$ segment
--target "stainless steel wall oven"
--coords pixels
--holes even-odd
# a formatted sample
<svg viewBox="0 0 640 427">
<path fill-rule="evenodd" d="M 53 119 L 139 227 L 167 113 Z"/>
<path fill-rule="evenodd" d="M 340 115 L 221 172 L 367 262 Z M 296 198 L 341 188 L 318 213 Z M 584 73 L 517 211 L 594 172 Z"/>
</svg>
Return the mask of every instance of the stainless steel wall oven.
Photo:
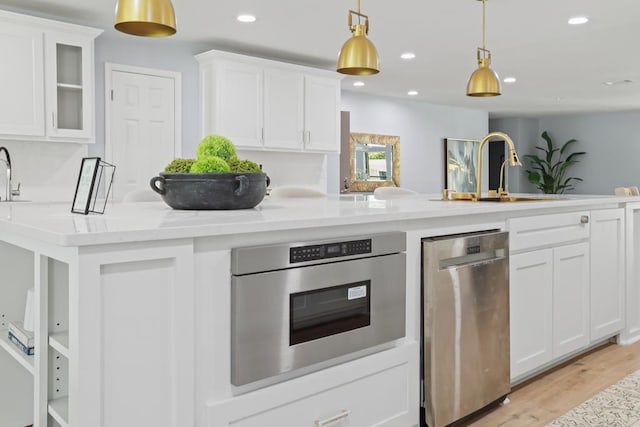
<svg viewBox="0 0 640 427">
<path fill-rule="evenodd" d="M 239 386 L 369 348 L 404 337 L 405 332 L 406 265 L 405 258 L 406 238 L 404 233 L 393 232 L 342 239 L 232 249 L 231 383 Z"/>
</svg>

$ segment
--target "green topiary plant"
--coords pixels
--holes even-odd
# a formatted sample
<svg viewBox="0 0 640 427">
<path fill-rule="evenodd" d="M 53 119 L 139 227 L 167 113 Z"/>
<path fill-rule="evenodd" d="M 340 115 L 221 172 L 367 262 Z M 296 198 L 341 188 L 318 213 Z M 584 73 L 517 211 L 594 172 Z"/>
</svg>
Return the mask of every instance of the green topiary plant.
<svg viewBox="0 0 640 427">
<path fill-rule="evenodd" d="M 241 160 L 234 156 L 228 162 L 232 173 L 258 173 L 263 172 L 258 164 L 252 161 L 248 160 Z"/>
<path fill-rule="evenodd" d="M 169 173 L 189 173 L 191 167 L 195 161 L 195 159 L 176 158 L 165 167 L 164 172 Z"/>
<path fill-rule="evenodd" d="M 230 173 L 230 168 L 227 162 L 223 159 L 219 157 L 215 156 L 210 156 L 199 159 L 192 164 L 190 171 L 192 173 Z"/>
<path fill-rule="evenodd" d="M 526 158 L 530 159 L 532 170 L 526 170 L 528 176 L 528 180 L 544 193 L 551 194 L 563 193 L 565 191 L 574 189 L 571 181 L 582 181 L 582 178 L 572 177 L 565 177 L 568 168 L 572 165 L 578 162 L 577 158 L 587 153 L 583 152 L 573 152 L 563 159 L 565 152 L 569 146 L 578 141 L 575 139 L 571 139 L 563 144 L 561 148 L 555 148 L 552 140 L 545 130 L 541 135 L 548 145 L 545 147 L 536 146 L 536 149 L 540 150 L 546 154 L 541 158 L 536 155 L 525 155 Z M 553 159 L 556 153 L 558 153 L 557 159 Z"/>
<path fill-rule="evenodd" d="M 209 135 L 202 139 L 197 148 L 196 155 L 196 159 L 200 160 L 200 159 L 213 156 L 219 157 L 227 161 L 236 155 L 236 149 L 232 142 L 228 139 L 219 135 Z"/>
</svg>

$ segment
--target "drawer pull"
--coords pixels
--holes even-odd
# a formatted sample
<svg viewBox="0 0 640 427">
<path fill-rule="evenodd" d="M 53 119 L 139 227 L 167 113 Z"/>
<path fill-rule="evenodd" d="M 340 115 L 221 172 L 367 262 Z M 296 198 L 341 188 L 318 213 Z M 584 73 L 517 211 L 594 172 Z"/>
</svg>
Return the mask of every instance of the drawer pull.
<svg viewBox="0 0 640 427">
<path fill-rule="evenodd" d="M 341 413 L 321 421 L 315 421 L 317 427 L 325 427 L 336 422 L 346 418 L 350 416 L 350 411 L 348 410 L 342 410 Z"/>
<path fill-rule="evenodd" d="M 582 224 L 586 224 L 589 223 L 589 216 L 585 215 L 582 215 L 580 219 L 580 223 Z"/>
</svg>

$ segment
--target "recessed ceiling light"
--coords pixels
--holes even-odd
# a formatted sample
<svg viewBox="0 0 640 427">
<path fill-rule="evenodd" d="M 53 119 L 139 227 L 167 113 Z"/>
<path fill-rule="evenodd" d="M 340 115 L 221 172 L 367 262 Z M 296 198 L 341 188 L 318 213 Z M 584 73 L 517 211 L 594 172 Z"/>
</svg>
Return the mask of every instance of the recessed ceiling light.
<svg viewBox="0 0 640 427">
<path fill-rule="evenodd" d="M 573 17 L 568 20 L 568 24 L 573 25 L 579 25 L 587 23 L 590 20 L 586 17 L 582 16 L 576 16 L 578 17 Z"/>
<path fill-rule="evenodd" d="M 251 23 L 256 21 L 256 17 L 254 15 L 246 14 L 242 14 L 237 16 L 237 20 L 240 22 L 247 23 Z"/>
<path fill-rule="evenodd" d="M 401 54 L 401 58 L 406 60 L 413 59 L 414 59 L 416 55 L 412 52 L 406 52 Z"/>
<path fill-rule="evenodd" d="M 418 91 L 414 90 L 411 90 L 406 93 L 411 96 L 415 96 L 418 95 Z"/>
<path fill-rule="evenodd" d="M 619 85 L 624 84 L 628 84 L 633 83 L 633 81 L 629 79 L 623 79 L 625 80 L 613 81 L 607 81 L 603 82 L 604 85 L 609 86 Z"/>
<path fill-rule="evenodd" d="M 503 82 L 506 83 L 511 84 L 509 83 L 514 83 L 518 80 L 514 77 L 507 77 L 505 78 L 504 78 Z"/>
<path fill-rule="evenodd" d="M 357 81 L 353 83 L 353 86 L 358 87 L 366 86 L 365 85 L 365 83 L 361 81 Z"/>
</svg>

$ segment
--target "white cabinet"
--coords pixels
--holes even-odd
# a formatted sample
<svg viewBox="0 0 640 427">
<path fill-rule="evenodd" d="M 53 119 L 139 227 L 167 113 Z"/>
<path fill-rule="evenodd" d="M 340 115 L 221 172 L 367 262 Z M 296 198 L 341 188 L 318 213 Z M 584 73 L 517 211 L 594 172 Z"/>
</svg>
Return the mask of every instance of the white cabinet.
<svg viewBox="0 0 640 427">
<path fill-rule="evenodd" d="M 203 134 L 220 134 L 232 140 L 238 148 L 280 151 L 338 152 L 340 148 L 339 128 L 340 100 L 340 77 L 328 71 L 218 51 L 210 51 L 196 56 L 200 64 Z"/>
<path fill-rule="evenodd" d="M 47 135 L 57 138 L 91 138 L 93 134 L 94 96 L 93 38 L 60 32 L 48 32 L 46 36 L 46 87 Z"/>
<path fill-rule="evenodd" d="M 263 98 L 263 88 L 262 69 L 256 65 L 238 62 L 226 61 L 220 61 L 216 67 L 215 82 L 216 92 L 214 113 L 214 129 L 205 134 L 217 133 L 231 139 L 237 146 L 250 147 L 262 147 L 263 110 L 262 106 Z"/>
<path fill-rule="evenodd" d="M 370 426 L 387 427 L 419 425 L 419 391 L 417 386 L 419 347 L 416 342 L 404 346 L 391 349 L 291 380 L 229 399 L 209 404 L 207 410 L 208 427 L 262 427 L 267 426 L 290 427 L 359 427 Z"/>
<path fill-rule="evenodd" d="M 511 378 L 515 378 L 551 361 L 553 341 L 552 329 L 553 267 L 553 254 L 551 249 L 545 249 L 510 256 L 510 327 L 511 349 Z"/>
<path fill-rule="evenodd" d="M 0 87 L 3 95 L 0 101 L 0 139 L 43 141 L 94 142 L 94 64 L 93 47 L 94 39 L 103 31 L 95 29 L 7 12 L 0 10 L 0 54 L 5 58 L 11 58 L 0 71 Z"/>
<path fill-rule="evenodd" d="M 558 358 L 587 346 L 589 342 L 589 242 L 584 242 L 553 248 L 553 357 Z"/>
<path fill-rule="evenodd" d="M 590 234 L 589 211 L 575 212 L 509 219 L 508 224 L 510 235 L 510 294 L 511 379 L 520 379 L 542 367 L 589 346 L 589 306 L 590 258 L 588 238 Z"/>
<path fill-rule="evenodd" d="M 303 143 L 305 124 L 305 76 L 299 72 L 276 68 L 264 68 L 264 77 L 264 148 L 278 148 L 298 150 L 303 148 Z"/>
<path fill-rule="evenodd" d="M 620 337 L 620 341 L 625 344 L 630 344 L 640 340 L 640 202 L 626 203 L 625 212 L 625 288 L 624 292 L 625 298 L 624 313 L 625 325 Z"/>
<path fill-rule="evenodd" d="M 305 147 L 311 151 L 340 151 L 340 141 L 339 136 L 340 128 L 339 123 L 340 105 L 340 84 L 339 80 L 334 78 L 305 77 L 305 130 L 306 134 Z"/>
<path fill-rule="evenodd" d="M 16 135 L 43 136 L 44 132 L 44 66 L 43 43 L 42 31 L 32 26 L 19 23 L 11 23 L 4 15 L 0 13 L 0 57 L 4 58 L 3 64 L 0 70 L 0 134 L 5 136 Z"/>
<path fill-rule="evenodd" d="M 611 336 L 622 329 L 624 325 L 624 248 L 625 240 L 624 209 L 609 209 L 605 210 L 592 211 L 591 220 L 591 320 L 591 340 L 594 341 Z"/>
<path fill-rule="evenodd" d="M 510 299 L 511 355 L 511 377 L 516 378 L 565 355 L 586 347 L 589 342 L 589 244 L 585 242 L 517 254 L 510 257 Z"/>
</svg>

